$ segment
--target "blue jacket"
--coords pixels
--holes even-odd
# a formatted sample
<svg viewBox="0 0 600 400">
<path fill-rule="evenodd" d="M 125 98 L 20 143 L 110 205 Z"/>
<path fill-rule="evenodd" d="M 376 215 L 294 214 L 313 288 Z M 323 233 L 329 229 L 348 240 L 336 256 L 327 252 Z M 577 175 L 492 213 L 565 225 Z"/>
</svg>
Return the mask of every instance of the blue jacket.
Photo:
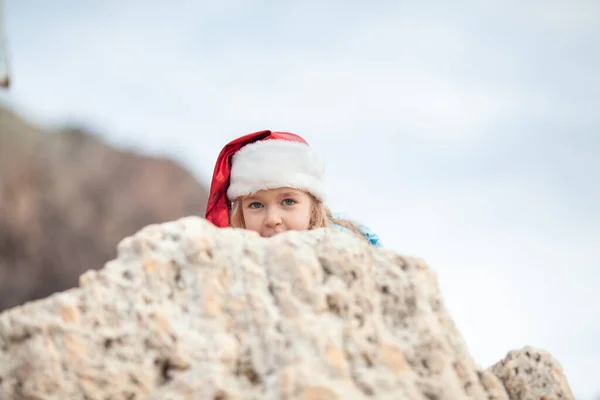
<svg viewBox="0 0 600 400">
<path fill-rule="evenodd" d="M 378 247 L 384 247 L 378 235 L 373 232 L 369 227 L 358 222 L 346 218 L 338 214 L 333 214 L 334 218 L 338 218 L 345 219 L 355 225 L 359 231 L 373 246 Z M 354 233 L 347 228 L 335 223 L 332 223 L 331 226 L 339 230 L 354 234 Z"/>
</svg>

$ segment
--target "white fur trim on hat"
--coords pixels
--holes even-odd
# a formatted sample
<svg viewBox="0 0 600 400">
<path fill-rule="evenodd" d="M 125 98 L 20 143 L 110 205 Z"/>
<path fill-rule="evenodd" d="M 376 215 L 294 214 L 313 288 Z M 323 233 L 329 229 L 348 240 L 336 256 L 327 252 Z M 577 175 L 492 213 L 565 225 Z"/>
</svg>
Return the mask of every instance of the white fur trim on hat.
<svg viewBox="0 0 600 400">
<path fill-rule="evenodd" d="M 324 181 L 324 165 L 319 156 L 307 145 L 303 143 L 284 140 L 265 140 L 248 144 L 235 153 L 232 159 L 232 165 L 230 177 L 230 185 L 227 191 L 228 200 L 233 201 L 239 197 L 252 194 L 262 190 L 288 187 L 308 192 L 323 202 L 325 197 Z"/>
</svg>

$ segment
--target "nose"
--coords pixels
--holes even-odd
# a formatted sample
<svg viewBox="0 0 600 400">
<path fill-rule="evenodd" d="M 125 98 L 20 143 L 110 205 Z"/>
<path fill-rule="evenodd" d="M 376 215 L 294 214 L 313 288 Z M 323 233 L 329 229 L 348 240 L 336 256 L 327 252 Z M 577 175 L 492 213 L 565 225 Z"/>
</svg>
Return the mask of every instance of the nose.
<svg viewBox="0 0 600 400">
<path fill-rule="evenodd" d="M 264 222 L 266 227 L 272 228 L 276 227 L 282 223 L 280 213 L 276 208 L 272 207 L 267 209 L 265 218 Z"/>
</svg>

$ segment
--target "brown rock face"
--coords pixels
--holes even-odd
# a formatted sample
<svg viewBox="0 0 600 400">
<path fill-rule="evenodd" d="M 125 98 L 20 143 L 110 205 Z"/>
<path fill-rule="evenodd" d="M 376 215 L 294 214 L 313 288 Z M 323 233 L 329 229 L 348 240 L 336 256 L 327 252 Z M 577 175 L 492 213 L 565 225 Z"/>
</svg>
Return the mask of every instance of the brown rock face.
<svg viewBox="0 0 600 400">
<path fill-rule="evenodd" d="M 368 399 L 424 400 L 499 399 L 573 399 L 566 386 L 561 386 L 561 395 L 535 385 L 528 389 L 532 397 L 518 397 L 526 392 L 508 390 L 491 371 L 480 369 L 473 361 L 442 300 L 435 275 L 423 262 L 372 246 L 344 232 L 326 229 L 304 232 L 288 232 L 266 240 L 246 230 L 217 229 L 203 219 L 192 217 L 146 228 L 119 243 L 118 257 L 100 270 L 92 270 L 81 277 L 80 287 L 0 313 L 0 399 Z M 541 375 L 561 373 L 533 363 L 530 367 Z"/>
<path fill-rule="evenodd" d="M 114 149 L 82 131 L 44 132 L 28 124 L 9 111 L 0 107 L 0 310 L 76 286 L 79 275 L 89 269 L 98 268 L 116 255 L 116 245 L 122 238 L 135 232 L 148 224 L 164 222 L 190 215 L 203 215 L 208 192 L 190 173 L 172 161 L 142 156 Z"/>
</svg>

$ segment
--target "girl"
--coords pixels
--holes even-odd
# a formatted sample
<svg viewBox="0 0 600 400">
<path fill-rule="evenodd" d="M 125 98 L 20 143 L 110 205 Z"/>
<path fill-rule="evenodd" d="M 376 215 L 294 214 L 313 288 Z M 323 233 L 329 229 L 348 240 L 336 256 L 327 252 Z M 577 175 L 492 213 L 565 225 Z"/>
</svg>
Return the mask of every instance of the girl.
<svg viewBox="0 0 600 400">
<path fill-rule="evenodd" d="M 232 141 L 224 147 L 217 158 L 210 190 L 206 213 L 206 219 L 218 227 L 232 227 L 252 230 L 264 237 L 269 237 L 288 230 L 308 230 L 326 227 L 331 227 L 357 235 L 378 247 L 382 246 L 378 237 L 366 226 L 333 216 L 329 209 L 324 206 L 325 190 L 323 181 L 324 169 L 323 162 L 312 150 L 304 139 L 292 133 L 265 130 L 245 135 Z"/>
</svg>

